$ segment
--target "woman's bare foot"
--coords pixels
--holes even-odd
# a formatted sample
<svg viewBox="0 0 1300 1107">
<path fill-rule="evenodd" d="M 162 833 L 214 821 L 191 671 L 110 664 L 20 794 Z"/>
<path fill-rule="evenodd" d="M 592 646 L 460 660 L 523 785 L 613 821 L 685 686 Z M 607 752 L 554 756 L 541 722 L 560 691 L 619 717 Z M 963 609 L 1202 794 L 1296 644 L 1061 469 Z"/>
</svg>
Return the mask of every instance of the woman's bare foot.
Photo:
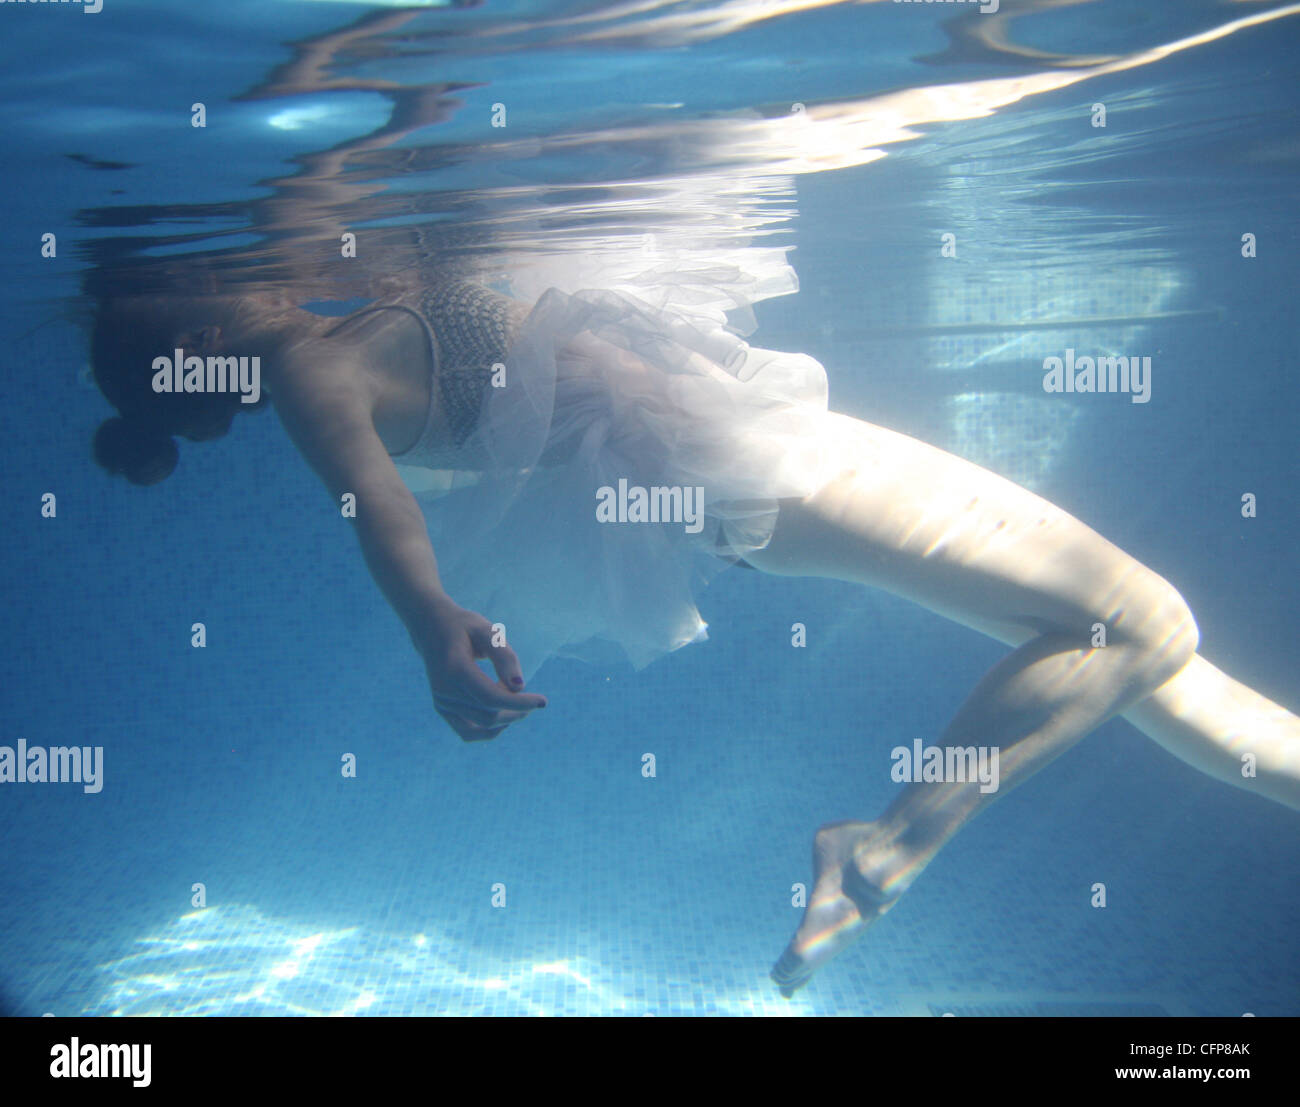
<svg viewBox="0 0 1300 1107">
<path fill-rule="evenodd" d="M 871 841 L 880 834 L 878 824 L 870 822 L 843 822 L 824 826 L 816 833 L 813 852 L 815 883 L 799 928 L 770 974 L 787 999 L 809 980 L 818 968 L 853 941 L 892 906 L 901 890 L 888 895 L 863 874 L 863 870 L 873 871 L 867 862 Z"/>
</svg>

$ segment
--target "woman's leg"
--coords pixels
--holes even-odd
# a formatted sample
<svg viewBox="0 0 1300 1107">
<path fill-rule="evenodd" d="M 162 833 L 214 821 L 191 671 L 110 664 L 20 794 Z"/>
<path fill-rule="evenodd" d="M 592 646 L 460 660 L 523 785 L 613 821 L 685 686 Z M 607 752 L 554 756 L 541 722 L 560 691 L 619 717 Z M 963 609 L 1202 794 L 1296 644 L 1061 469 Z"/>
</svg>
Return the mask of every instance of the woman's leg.
<svg viewBox="0 0 1300 1107">
<path fill-rule="evenodd" d="M 777 574 L 833 577 L 876 586 L 901 595 L 1016 647 L 975 689 L 940 738 L 939 746 L 997 746 L 1000 751 L 1000 787 L 986 794 L 978 782 L 910 784 L 876 822 L 839 824 L 820 830 L 815 847 L 816 883 L 801 927 L 773 973 L 787 994 L 890 907 L 949 837 L 997 796 L 1019 784 L 1102 723 L 1168 687 L 1177 699 L 1177 676 L 1193 660 L 1199 637 L 1191 613 L 1171 585 L 1060 509 L 1009 481 L 924 443 L 844 416 L 829 415 L 824 436 L 838 471 L 804 501 L 784 504 L 770 545 L 746 557 L 758 569 Z M 1178 735 L 1170 702 L 1146 709 L 1174 747 L 1189 743 Z M 1279 750 L 1300 737 L 1294 717 L 1281 712 L 1273 740 Z M 1271 765 L 1295 787 L 1295 755 L 1272 758 Z M 1104 625 L 1106 646 L 1093 648 L 1099 622 Z"/>
<path fill-rule="evenodd" d="M 1214 778 L 1300 810 L 1300 718 L 1217 669 L 1199 654 L 1157 691 L 1123 713 L 1126 719 L 1174 755 Z"/>
</svg>

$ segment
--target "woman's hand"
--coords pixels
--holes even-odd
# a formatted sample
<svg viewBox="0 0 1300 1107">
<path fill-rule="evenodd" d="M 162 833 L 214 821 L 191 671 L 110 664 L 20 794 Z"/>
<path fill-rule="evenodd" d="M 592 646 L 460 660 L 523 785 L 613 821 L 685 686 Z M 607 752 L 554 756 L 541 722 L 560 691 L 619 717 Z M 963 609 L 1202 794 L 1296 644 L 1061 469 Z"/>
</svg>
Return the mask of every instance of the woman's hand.
<svg viewBox="0 0 1300 1107">
<path fill-rule="evenodd" d="M 418 638 L 412 637 L 423 657 L 436 710 L 464 741 L 480 741 L 495 738 L 511 723 L 548 704 L 544 696 L 522 692 L 524 683 L 518 658 L 507 645 L 493 645 L 493 625 L 481 615 L 448 602 L 430 617 Z M 495 683 L 476 663 L 479 658 L 491 661 L 498 679 Z"/>
</svg>

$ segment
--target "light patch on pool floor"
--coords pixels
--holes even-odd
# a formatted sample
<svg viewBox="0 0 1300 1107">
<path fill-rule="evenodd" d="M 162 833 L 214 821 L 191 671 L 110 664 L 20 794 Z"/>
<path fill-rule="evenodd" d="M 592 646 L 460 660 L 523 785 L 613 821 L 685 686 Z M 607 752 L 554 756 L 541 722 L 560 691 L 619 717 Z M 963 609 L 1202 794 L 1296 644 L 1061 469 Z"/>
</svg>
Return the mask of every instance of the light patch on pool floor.
<svg viewBox="0 0 1300 1107">
<path fill-rule="evenodd" d="M 129 1016 L 204 1016 L 498 1015 L 515 1016 L 600 1015 L 674 1015 L 699 1013 L 689 980 L 617 978 L 598 963 L 583 957 L 502 959 L 435 932 L 378 935 L 361 927 L 326 929 L 269 917 L 250 905 L 223 905 L 190 913 L 175 920 L 162 933 L 136 939 L 136 951 L 99 967 L 108 978 L 103 998 L 85 1014 Z M 801 1016 L 812 1012 L 807 1003 L 786 1001 L 757 980 L 749 993 L 712 997 L 712 1014 Z"/>
</svg>

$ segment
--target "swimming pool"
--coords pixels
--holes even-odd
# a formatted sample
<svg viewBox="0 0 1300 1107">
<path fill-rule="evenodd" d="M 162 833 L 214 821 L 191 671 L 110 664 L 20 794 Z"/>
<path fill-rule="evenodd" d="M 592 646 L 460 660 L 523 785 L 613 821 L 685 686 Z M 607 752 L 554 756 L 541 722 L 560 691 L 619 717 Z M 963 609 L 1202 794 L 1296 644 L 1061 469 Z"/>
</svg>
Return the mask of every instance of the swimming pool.
<svg viewBox="0 0 1300 1107">
<path fill-rule="evenodd" d="M 896 909 L 788 1000 L 767 977 L 797 921 L 813 831 L 828 820 L 868 817 L 895 795 L 889 751 L 935 735 L 1004 648 L 885 592 L 727 570 L 699 598 L 710 636 L 636 671 L 624 661 L 549 660 L 530 683 L 551 705 L 492 743 L 462 745 L 432 712 L 421 666 L 325 497 L 273 417 L 241 420 L 224 440 L 184 448 L 176 475 L 157 489 L 110 480 L 90 459 L 90 439 L 109 411 L 88 373 L 79 281 L 92 266 L 203 253 L 279 282 L 338 225 L 354 229 L 367 273 L 404 273 L 426 241 L 487 262 L 491 278 L 535 297 L 574 256 L 597 271 L 634 255 L 684 268 L 744 251 L 790 252 L 799 294 L 757 300 L 755 343 L 813 355 L 827 367 L 832 407 L 937 444 L 1034 489 L 1173 581 L 1194 610 L 1207 657 L 1293 710 L 1297 702 L 1296 317 L 1294 6 L 1201 2 L 960 5 L 801 3 L 395 5 L 298 2 L 192 5 L 104 0 L 102 8 L 0 4 L 8 52 L 0 121 L 6 181 L 6 493 L 5 745 L 103 747 L 101 787 L 13 782 L 1 794 L 0 966 L 5 1007 L 21 1014 L 747 1014 L 1298 1013 L 1296 818 L 1288 809 L 1203 777 L 1116 719 L 1004 799 L 949 844 Z M 1045 392 L 1045 358 L 1133 358 L 1128 389 Z M 365 294 L 341 269 L 336 302 Z"/>
</svg>

